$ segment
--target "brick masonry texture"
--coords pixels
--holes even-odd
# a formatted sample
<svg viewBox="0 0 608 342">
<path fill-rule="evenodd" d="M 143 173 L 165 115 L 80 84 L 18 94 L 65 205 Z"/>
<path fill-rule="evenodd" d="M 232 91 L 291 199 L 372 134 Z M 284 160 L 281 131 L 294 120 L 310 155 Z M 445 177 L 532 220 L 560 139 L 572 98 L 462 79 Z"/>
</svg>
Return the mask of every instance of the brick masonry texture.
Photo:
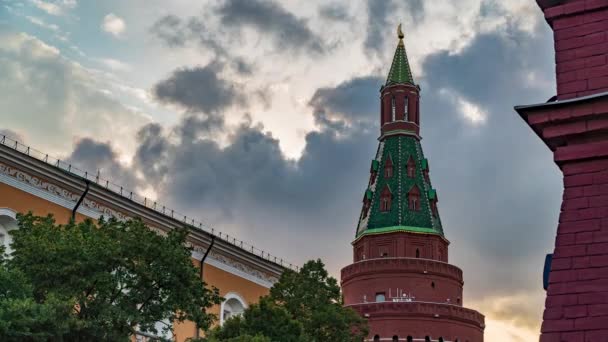
<svg viewBox="0 0 608 342">
<path fill-rule="evenodd" d="M 564 189 L 560 215 L 540 337 L 540 342 L 608 342 L 608 97 L 601 94 L 608 91 L 608 0 L 537 0 L 554 32 L 557 88 L 557 103 L 530 110 L 523 115 L 530 126 L 554 153 L 554 159 L 562 171 Z M 579 98 L 596 94 L 595 98 Z M 568 99 L 573 101 L 561 103 L 559 101 Z"/>
</svg>

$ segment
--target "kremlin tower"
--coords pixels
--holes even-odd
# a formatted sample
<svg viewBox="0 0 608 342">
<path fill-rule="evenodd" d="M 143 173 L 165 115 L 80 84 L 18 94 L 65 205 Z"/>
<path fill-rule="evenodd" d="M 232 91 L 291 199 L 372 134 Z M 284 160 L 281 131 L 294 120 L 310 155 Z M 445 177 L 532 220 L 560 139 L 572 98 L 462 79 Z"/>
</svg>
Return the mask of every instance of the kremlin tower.
<svg viewBox="0 0 608 342">
<path fill-rule="evenodd" d="M 351 307 L 368 320 L 370 331 L 367 341 L 404 341 L 483 342 L 484 316 L 463 306 L 463 275 L 459 268 L 448 263 L 448 241 L 445 237 L 438 209 L 438 193 L 432 186 L 430 179 L 430 164 L 423 154 L 420 142 L 419 86 L 415 84 L 409 65 L 403 40 L 403 34 L 399 25 L 398 34 L 399 41 L 386 83 L 380 90 L 380 131 L 379 144 L 375 158 L 371 161 L 369 182 L 363 196 L 363 203 L 353 246 L 353 263 L 341 270 L 341 282 L 345 306 Z"/>
</svg>

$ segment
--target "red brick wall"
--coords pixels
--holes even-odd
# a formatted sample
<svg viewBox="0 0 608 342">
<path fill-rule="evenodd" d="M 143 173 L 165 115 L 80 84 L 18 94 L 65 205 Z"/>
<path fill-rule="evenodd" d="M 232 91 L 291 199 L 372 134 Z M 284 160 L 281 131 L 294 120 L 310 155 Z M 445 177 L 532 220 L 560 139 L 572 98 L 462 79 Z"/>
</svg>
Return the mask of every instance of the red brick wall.
<svg viewBox="0 0 608 342">
<path fill-rule="evenodd" d="M 608 62 L 607 58 L 608 50 L 608 3 L 603 0 L 578 0 L 545 9 L 545 16 L 554 30 L 557 89 L 558 99 L 565 99 L 583 96 L 601 92 L 608 91 Z"/>
<path fill-rule="evenodd" d="M 554 159 L 563 173 L 564 192 L 554 249 L 540 340 L 544 342 L 599 342 L 608 341 L 608 96 L 601 94 L 608 91 L 608 0 L 537 0 L 554 32 L 556 57 L 557 90 L 558 100 L 571 99 L 569 101 L 518 109 L 524 119 L 554 153 Z M 580 98 L 591 94 L 599 94 L 592 98 Z"/>
<path fill-rule="evenodd" d="M 434 234 L 422 234 L 414 233 L 398 232 L 389 234 L 371 235 L 365 236 L 355 242 L 353 250 L 354 254 L 354 261 L 360 261 L 364 255 L 366 259 L 378 258 L 382 257 L 382 253 L 387 253 L 389 257 L 409 257 L 414 258 L 416 255 L 416 250 L 419 250 L 420 258 L 437 260 L 445 262 L 448 262 L 448 246 L 449 242 L 446 239 Z"/>
<path fill-rule="evenodd" d="M 565 163 L 562 167 L 564 174 L 564 198 L 561 211 L 551 272 L 542 328 L 542 341 L 608 341 L 608 159 L 595 159 L 591 160 Z"/>
</svg>

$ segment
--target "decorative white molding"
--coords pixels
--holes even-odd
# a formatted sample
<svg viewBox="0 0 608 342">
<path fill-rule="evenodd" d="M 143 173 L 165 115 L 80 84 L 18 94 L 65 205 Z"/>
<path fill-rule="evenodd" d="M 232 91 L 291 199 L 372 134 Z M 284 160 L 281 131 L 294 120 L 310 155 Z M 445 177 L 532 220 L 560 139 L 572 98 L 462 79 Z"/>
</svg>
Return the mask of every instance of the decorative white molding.
<svg viewBox="0 0 608 342">
<path fill-rule="evenodd" d="M 0 182 L 8 185 L 47 201 L 63 207 L 67 209 L 72 210 L 81 195 L 70 191 L 31 175 L 21 170 L 7 165 L 0 162 Z M 278 279 L 275 277 L 248 266 L 227 256 L 212 251 L 208 256 L 205 262 L 213 266 L 267 288 L 270 288 Z M 125 220 L 130 218 L 130 216 L 106 206 L 94 200 L 89 199 L 85 197 L 77 212 L 94 219 L 98 219 L 102 216 L 107 217 L 114 217 L 120 220 Z M 193 257 L 199 261 L 207 250 L 202 246 L 193 244 L 189 240 L 188 246 L 193 247 Z M 157 227 L 149 227 L 154 231 L 162 235 L 166 235 L 166 231 Z"/>
<path fill-rule="evenodd" d="M 225 305 L 230 299 L 234 299 L 238 301 L 243 307 L 244 309 L 248 309 L 248 305 L 244 298 L 237 293 L 235 292 L 229 292 L 223 296 L 225 300 L 221 303 L 220 312 L 220 325 L 223 325 L 225 319 L 224 315 L 224 311 Z"/>
<path fill-rule="evenodd" d="M 0 207 L 0 216 L 7 216 L 13 219 L 16 219 L 16 216 L 17 212 L 9 208 Z"/>
</svg>

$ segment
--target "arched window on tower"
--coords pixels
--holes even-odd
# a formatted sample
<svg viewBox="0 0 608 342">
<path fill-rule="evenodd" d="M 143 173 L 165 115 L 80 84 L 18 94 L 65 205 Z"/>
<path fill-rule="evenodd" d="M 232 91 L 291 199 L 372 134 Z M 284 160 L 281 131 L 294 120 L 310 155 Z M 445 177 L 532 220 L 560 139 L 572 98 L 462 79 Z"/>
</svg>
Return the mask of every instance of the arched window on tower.
<svg viewBox="0 0 608 342">
<path fill-rule="evenodd" d="M 425 342 L 431 342 L 431 340 L 430 336 L 425 336 Z"/>
<path fill-rule="evenodd" d="M 375 335 L 373 339 L 374 342 L 378 342 L 380 341 L 380 337 L 379 335 Z"/>
<path fill-rule="evenodd" d="M 391 207 L 392 198 L 392 194 L 388 185 L 386 185 L 383 190 L 380 197 L 380 211 L 382 212 L 386 212 L 390 211 Z"/>
<path fill-rule="evenodd" d="M 418 258 L 420 257 L 420 252 L 418 248 L 417 248 L 415 253 L 415 257 Z"/>
<path fill-rule="evenodd" d="M 408 206 L 411 211 L 419 211 L 420 209 L 420 192 L 417 186 L 415 184 L 410 190 L 408 193 Z"/>
<path fill-rule="evenodd" d="M 410 156 L 407 163 L 407 176 L 410 178 L 415 178 L 416 170 L 416 165 L 414 159 Z"/>
<path fill-rule="evenodd" d="M 393 164 L 392 159 L 390 155 L 388 155 L 384 166 L 384 176 L 387 180 L 388 179 L 392 178 L 393 174 Z"/>
<path fill-rule="evenodd" d="M 396 101 L 394 96 L 392 96 L 391 101 L 391 121 L 395 121 L 396 119 Z"/>
<path fill-rule="evenodd" d="M 444 342 L 444 341 L 443 337 L 439 337 L 439 341 L 438 339 L 439 342 Z"/>
<path fill-rule="evenodd" d="M 396 335 L 395 334 L 392 338 L 392 342 L 397 342 L 399 341 L 399 337 Z"/>
<path fill-rule="evenodd" d="M 404 104 L 403 117 L 405 121 L 408 121 L 409 119 L 409 108 L 408 110 L 409 102 L 409 98 L 406 96 L 404 99 Z"/>
</svg>

